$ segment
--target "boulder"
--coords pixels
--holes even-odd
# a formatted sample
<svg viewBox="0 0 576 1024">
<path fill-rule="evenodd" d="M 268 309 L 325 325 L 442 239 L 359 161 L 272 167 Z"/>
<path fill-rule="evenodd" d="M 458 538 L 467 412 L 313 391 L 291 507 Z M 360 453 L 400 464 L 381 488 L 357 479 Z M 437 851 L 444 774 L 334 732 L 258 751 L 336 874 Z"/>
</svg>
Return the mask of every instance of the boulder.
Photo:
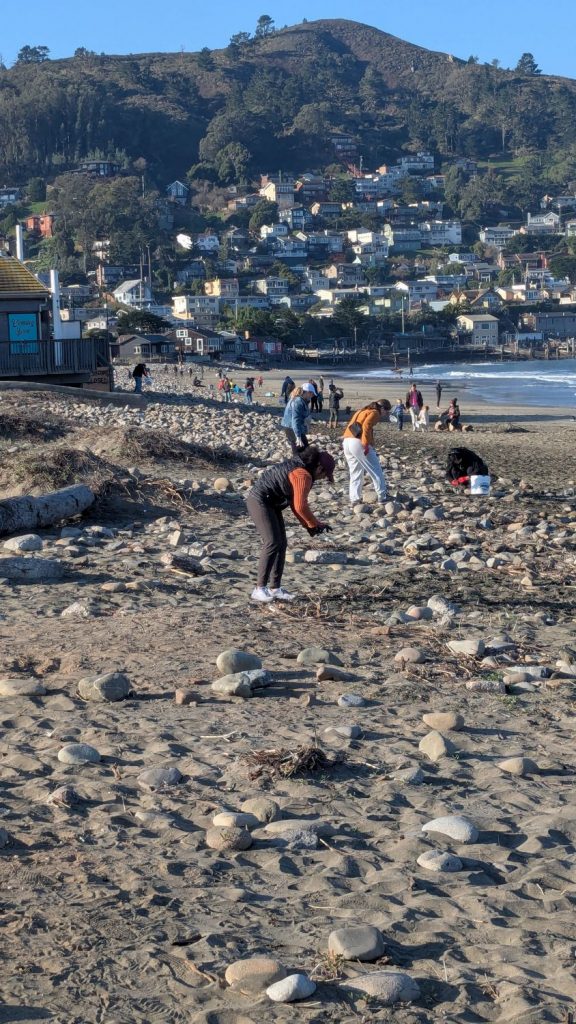
<svg viewBox="0 0 576 1024">
<path fill-rule="evenodd" d="M 118 672 L 114 672 L 82 678 L 78 684 L 78 695 L 86 701 L 99 702 L 115 702 L 120 701 L 128 697 L 131 691 L 131 685 L 125 674 Z"/>
<path fill-rule="evenodd" d="M 262 668 L 262 662 L 260 658 L 253 654 L 235 648 L 231 648 L 224 651 L 219 654 L 216 660 L 216 665 L 221 675 L 224 676 Z"/>
<path fill-rule="evenodd" d="M 368 925 L 340 928 L 331 932 L 328 939 L 328 948 L 331 953 L 343 956 L 347 960 L 358 960 L 368 962 L 378 959 L 385 954 L 384 938 L 378 928 Z"/>
</svg>

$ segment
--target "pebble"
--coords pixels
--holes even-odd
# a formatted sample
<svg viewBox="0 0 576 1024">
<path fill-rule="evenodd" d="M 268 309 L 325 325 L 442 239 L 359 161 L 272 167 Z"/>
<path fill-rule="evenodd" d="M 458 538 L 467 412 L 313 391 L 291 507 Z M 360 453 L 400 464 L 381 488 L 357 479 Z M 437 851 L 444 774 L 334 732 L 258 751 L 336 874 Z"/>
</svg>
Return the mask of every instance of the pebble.
<svg viewBox="0 0 576 1024">
<path fill-rule="evenodd" d="M 413 766 L 408 768 L 398 770 L 392 775 L 393 780 L 407 784 L 412 784 L 417 785 L 422 783 L 425 778 L 425 774 L 419 766 Z"/>
<path fill-rule="evenodd" d="M 353 992 L 359 992 L 376 998 L 384 1005 L 393 1005 L 400 1002 L 411 1002 L 420 997 L 420 990 L 416 981 L 404 972 L 389 970 L 391 971 L 378 971 L 348 979 L 340 983 L 341 987 Z"/>
<path fill-rule="evenodd" d="M 288 973 L 279 961 L 263 956 L 236 961 L 228 966 L 225 972 L 225 979 L 228 984 L 248 994 L 256 994 L 265 990 L 273 984 L 284 979 Z"/>
<path fill-rule="evenodd" d="M 278 835 L 292 831 L 313 831 L 319 836 L 324 838 L 333 836 L 335 831 L 332 825 L 326 822 L 320 820 L 304 819 L 281 819 L 268 822 L 264 830 L 267 834 Z"/>
<path fill-rule="evenodd" d="M 366 702 L 364 698 L 361 695 L 353 693 L 348 693 L 340 696 L 337 702 L 340 707 L 361 707 L 365 706 Z"/>
<path fill-rule="evenodd" d="M 480 692 L 504 694 L 506 693 L 506 687 L 503 680 L 479 679 L 468 680 L 465 685 L 467 690 L 474 692 Z"/>
<path fill-rule="evenodd" d="M 211 688 L 214 692 L 230 696 L 237 696 L 245 698 L 250 698 L 253 694 L 253 688 L 247 673 L 243 672 L 225 675 L 211 683 Z"/>
<path fill-rule="evenodd" d="M 331 652 L 318 646 L 313 646 L 302 649 L 299 653 L 296 660 L 298 664 L 306 666 L 314 667 L 320 664 L 329 664 L 341 667 L 342 663 L 338 657 Z"/>
<path fill-rule="evenodd" d="M 468 640 L 457 640 L 449 641 L 447 645 L 450 651 L 454 654 L 461 654 L 470 657 L 476 657 L 480 658 L 484 655 L 485 645 L 483 639 L 470 639 Z"/>
<path fill-rule="evenodd" d="M 222 493 L 235 490 L 231 481 L 231 480 L 225 477 L 219 477 L 214 480 L 213 485 L 215 491 Z"/>
<path fill-rule="evenodd" d="M 91 617 L 93 615 L 93 611 L 90 605 L 87 602 L 77 601 L 64 609 L 61 613 L 61 618 L 82 618 L 86 619 Z"/>
<path fill-rule="evenodd" d="M 361 734 L 361 730 L 359 726 L 355 724 L 350 725 L 330 726 L 324 729 L 322 735 L 328 741 L 336 739 L 357 739 Z"/>
<path fill-rule="evenodd" d="M 422 826 L 422 832 L 428 832 L 437 833 L 448 837 L 459 843 L 465 844 L 470 843 L 475 843 L 478 839 L 479 833 L 477 829 L 471 821 L 463 816 L 457 815 L 451 815 L 433 819 Z"/>
<path fill-rule="evenodd" d="M 426 661 L 426 657 L 424 653 L 420 648 L 412 647 L 404 647 L 394 656 L 394 660 L 396 663 L 417 664 L 421 664 Z"/>
<path fill-rule="evenodd" d="M 417 859 L 418 865 L 432 871 L 439 872 L 457 872 L 463 869 L 462 861 L 456 856 L 446 851 L 429 850 L 420 855 Z"/>
<path fill-rule="evenodd" d="M 347 960 L 357 960 L 368 962 L 378 959 L 385 954 L 384 938 L 378 928 L 368 925 L 340 928 L 331 932 L 328 939 L 328 948 L 331 953 L 341 955 Z"/>
<path fill-rule="evenodd" d="M 29 677 L 24 677 L 20 678 L 6 678 L 0 679 L 0 697 L 23 697 L 42 696 L 46 694 L 46 688 L 39 680 Z"/>
<path fill-rule="evenodd" d="M 184 688 L 179 688 L 175 690 L 174 697 L 175 704 L 179 706 L 188 706 L 200 702 L 201 698 L 200 694 L 194 691 L 188 690 Z"/>
<path fill-rule="evenodd" d="M 316 679 L 318 682 L 327 681 L 337 681 L 344 682 L 351 681 L 352 676 L 344 670 L 329 664 L 324 664 L 316 669 Z"/>
<path fill-rule="evenodd" d="M 77 792 L 70 786 L 60 786 L 47 796 L 46 802 L 48 805 L 65 806 L 72 806 L 82 801 Z"/>
<path fill-rule="evenodd" d="M 422 715 L 423 722 L 431 729 L 442 733 L 448 731 L 460 731 L 464 726 L 464 719 L 461 714 L 453 712 L 433 712 Z"/>
<path fill-rule="evenodd" d="M 216 827 L 234 827 L 250 829 L 258 827 L 261 823 L 255 815 L 245 812 L 222 811 L 215 815 L 212 821 L 212 825 Z"/>
<path fill-rule="evenodd" d="M 304 562 L 326 565 L 339 565 L 346 564 L 348 560 L 348 556 L 345 552 L 332 550 L 322 550 L 315 549 L 305 551 L 304 556 Z"/>
<path fill-rule="evenodd" d="M 450 755 L 455 749 L 448 739 L 447 741 L 437 730 L 433 730 L 423 737 L 419 744 L 419 750 L 427 756 L 431 761 L 436 762 L 442 758 Z"/>
<path fill-rule="evenodd" d="M 78 684 L 78 695 L 85 700 L 95 702 L 115 702 L 120 701 L 128 697 L 131 691 L 131 685 L 125 674 L 118 672 L 114 672 L 82 678 Z"/>
<path fill-rule="evenodd" d="M 319 843 L 319 838 L 318 833 L 310 829 L 291 829 L 274 838 L 275 845 L 293 851 L 300 851 L 305 850 L 310 851 L 318 849 Z"/>
<path fill-rule="evenodd" d="M 14 551 L 33 552 L 43 550 L 43 541 L 38 535 L 32 534 L 27 534 L 20 536 L 11 538 L 3 543 L 3 548 L 10 551 Z"/>
<path fill-rule="evenodd" d="M 434 613 L 438 615 L 456 614 L 457 610 L 457 606 L 441 595 L 432 595 L 428 600 L 427 605 L 432 611 Z"/>
<path fill-rule="evenodd" d="M 160 790 L 172 787 L 179 784 L 182 780 L 182 775 L 178 769 L 174 767 L 166 768 L 156 767 L 145 770 L 138 775 L 137 781 L 140 788 L 151 791 Z"/>
<path fill-rule="evenodd" d="M 274 801 L 266 797 L 253 797 L 245 800 L 241 805 L 241 810 L 254 816 L 262 823 L 268 823 L 278 818 L 280 814 L 280 809 L 278 804 Z"/>
<path fill-rule="evenodd" d="M 519 756 L 506 759 L 498 763 L 497 767 L 502 771 L 520 777 L 528 776 L 539 773 L 539 767 L 532 759 L 522 756 Z"/>
<path fill-rule="evenodd" d="M 83 743 L 70 743 L 62 747 L 59 751 L 57 756 L 59 761 L 66 764 L 78 765 L 89 763 L 98 763 L 101 759 L 99 752 L 91 745 Z"/>
<path fill-rule="evenodd" d="M 313 995 L 316 990 L 316 984 L 307 975 L 300 973 L 296 973 L 274 983 L 265 990 L 267 995 L 273 1002 L 293 1002 L 303 1000 Z"/>
<path fill-rule="evenodd" d="M 232 648 L 224 651 L 219 654 L 216 660 L 216 665 L 221 675 L 224 676 L 262 668 L 262 662 L 260 658 L 253 654 L 245 652 L 236 648 Z"/>
<path fill-rule="evenodd" d="M 226 826 L 222 827 L 214 827 L 207 830 L 206 835 L 206 843 L 212 849 L 219 851 L 241 851 L 249 849 L 252 845 L 253 841 L 249 831 L 244 828 L 233 826 Z"/>
</svg>

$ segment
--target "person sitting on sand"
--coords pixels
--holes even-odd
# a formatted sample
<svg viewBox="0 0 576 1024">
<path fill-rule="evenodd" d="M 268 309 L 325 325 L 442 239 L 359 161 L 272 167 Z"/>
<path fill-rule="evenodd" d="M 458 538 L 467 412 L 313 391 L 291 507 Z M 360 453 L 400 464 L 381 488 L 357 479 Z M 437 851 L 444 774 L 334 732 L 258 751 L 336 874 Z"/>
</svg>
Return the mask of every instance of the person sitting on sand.
<svg viewBox="0 0 576 1024">
<path fill-rule="evenodd" d="M 487 465 L 479 455 L 473 451 L 464 447 L 458 447 L 448 451 L 447 468 L 446 476 L 451 486 L 467 486 L 470 481 L 470 477 L 475 475 L 480 476 L 489 476 L 489 471 Z"/>
<path fill-rule="evenodd" d="M 270 467 L 263 472 L 249 492 L 246 499 L 247 510 L 254 523 L 262 542 L 259 561 L 257 585 L 250 597 L 255 602 L 269 603 L 274 600 L 291 601 L 296 596 L 284 590 L 281 585 L 287 546 L 286 532 L 282 511 L 289 506 L 300 523 L 312 537 L 332 528 L 317 519 L 309 508 L 308 495 L 316 480 L 326 479 L 332 483 L 336 460 L 330 455 L 310 445 L 300 455 Z"/>
</svg>

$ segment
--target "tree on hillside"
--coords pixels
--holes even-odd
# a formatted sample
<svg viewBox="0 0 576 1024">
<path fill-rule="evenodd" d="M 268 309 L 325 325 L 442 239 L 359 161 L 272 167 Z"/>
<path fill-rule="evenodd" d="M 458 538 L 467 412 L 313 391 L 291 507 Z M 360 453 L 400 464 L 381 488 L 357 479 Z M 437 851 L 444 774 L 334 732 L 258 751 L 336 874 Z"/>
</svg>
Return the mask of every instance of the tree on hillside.
<svg viewBox="0 0 576 1024">
<path fill-rule="evenodd" d="M 16 63 L 24 63 L 28 64 L 33 63 L 40 63 L 48 60 L 50 51 L 48 47 L 43 45 L 33 46 L 26 45 L 19 50 Z"/>
<path fill-rule="evenodd" d="M 541 74 L 541 70 L 538 66 L 532 53 L 527 52 L 522 54 L 516 66 L 515 71 L 527 75 L 537 75 Z"/>
<path fill-rule="evenodd" d="M 278 217 L 278 203 L 267 200 L 261 200 L 254 207 L 249 223 L 249 230 L 253 233 L 259 233 L 261 227 L 265 224 L 271 224 L 276 222 Z"/>
<path fill-rule="evenodd" d="M 274 30 L 274 21 L 269 15 L 263 15 L 258 18 L 257 25 L 255 32 L 255 38 L 261 38 L 271 34 Z"/>
<path fill-rule="evenodd" d="M 336 333 L 340 332 L 347 335 L 355 340 L 364 333 L 370 319 L 359 308 L 366 301 L 362 295 L 356 296 L 348 296 L 342 299 L 335 308 L 332 320 L 332 324 Z"/>
<path fill-rule="evenodd" d="M 204 70 L 213 70 L 214 66 L 214 62 L 211 51 L 208 47 L 204 47 L 199 51 L 198 58 L 198 66 Z"/>
<path fill-rule="evenodd" d="M 127 312 L 119 311 L 118 318 L 118 333 L 123 334 L 132 332 L 139 333 L 145 332 L 150 333 L 160 333 L 171 328 L 169 322 L 163 318 L 144 310 L 138 310 L 134 309 Z"/>
</svg>

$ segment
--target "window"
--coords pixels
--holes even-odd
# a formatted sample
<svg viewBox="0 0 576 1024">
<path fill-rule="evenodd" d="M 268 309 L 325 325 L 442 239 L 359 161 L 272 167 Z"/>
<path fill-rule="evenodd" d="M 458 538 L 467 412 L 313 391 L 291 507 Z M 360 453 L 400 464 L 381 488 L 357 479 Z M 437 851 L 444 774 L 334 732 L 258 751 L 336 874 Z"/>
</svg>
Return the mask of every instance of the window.
<svg viewBox="0 0 576 1024">
<path fill-rule="evenodd" d="M 185 346 L 190 347 L 192 346 L 192 339 L 190 338 L 186 338 L 185 341 Z"/>
<path fill-rule="evenodd" d="M 180 329 L 178 329 L 176 333 L 178 338 L 186 338 L 187 333 L 186 330 Z"/>
<path fill-rule="evenodd" d="M 169 348 L 168 345 L 162 345 L 161 348 L 161 352 L 163 353 L 167 353 Z"/>
<path fill-rule="evenodd" d="M 136 355 L 140 355 L 141 353 L 141 346 L 135 346 L 134 349 L 134 354 Z"/>
</svg>

